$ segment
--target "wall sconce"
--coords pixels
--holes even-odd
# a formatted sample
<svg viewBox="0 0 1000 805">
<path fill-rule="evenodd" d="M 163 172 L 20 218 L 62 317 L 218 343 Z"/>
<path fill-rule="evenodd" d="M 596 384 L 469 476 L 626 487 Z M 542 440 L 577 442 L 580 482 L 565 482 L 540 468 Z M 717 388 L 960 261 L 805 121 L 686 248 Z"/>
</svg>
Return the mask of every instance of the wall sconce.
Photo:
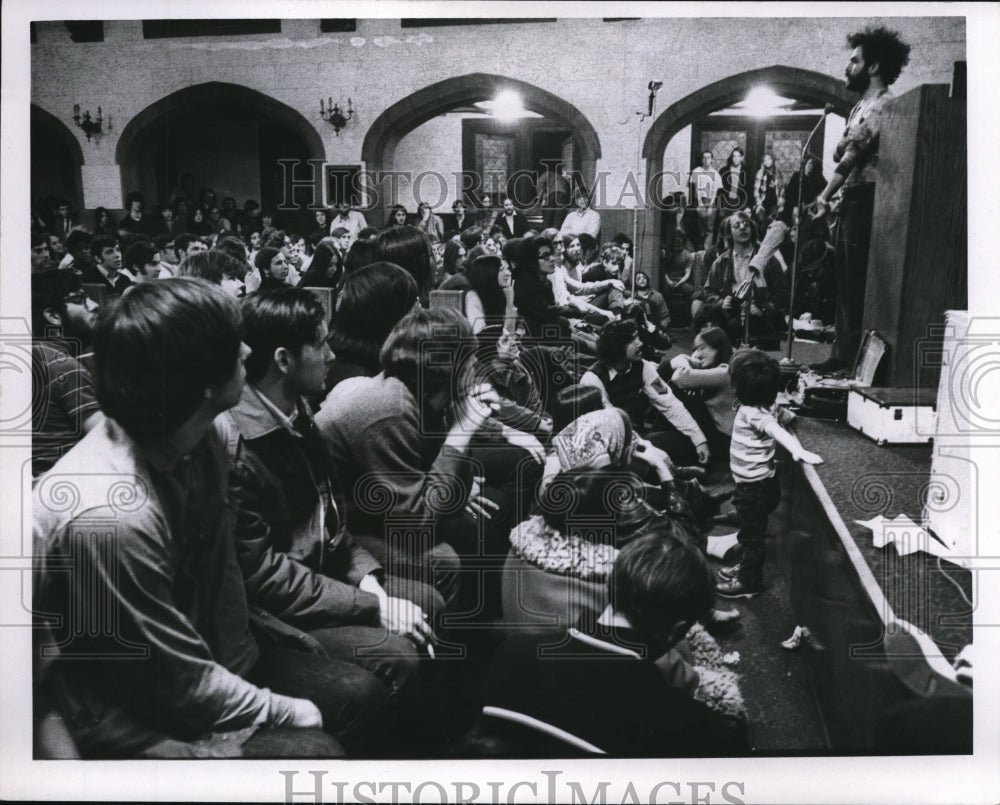
<svg viewBox="0 0 1000 805">
<path fill-rule="evenodd" d="M 81 119 L 79 104 L 74 104 L 73 111 L 73 119 L 77 126 L 83 130 L 89 142 L 94 134 L 102 134 L 102 124 L 103 120 L 101 106 L 97 108 L 97 118 L 92 120 L 90 110 L 85 111 Z"/>
<path fill-rule="evenodd" d="M 340 109 L 339 105 L 333 103 L 332 98 L 328 98 L 326 107 L 324 107 L 324 103 L 321 97 L 320 103 L 321 107 L 321 117 L 333 126 L 337 136 L 339 136 L 339 131 L 346 126 L 348 120 L 352 117 L 354 112 L 350 97 L 348 100 L 346 114 Z"/>
</svg>

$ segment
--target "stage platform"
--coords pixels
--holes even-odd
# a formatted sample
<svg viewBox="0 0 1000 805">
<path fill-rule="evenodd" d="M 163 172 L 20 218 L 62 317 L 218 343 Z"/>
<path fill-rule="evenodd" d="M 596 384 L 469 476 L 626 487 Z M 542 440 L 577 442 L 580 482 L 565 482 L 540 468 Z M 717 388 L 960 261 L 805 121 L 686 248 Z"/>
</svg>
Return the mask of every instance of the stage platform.
<svg viewBox="0 0 1000 805">
<path fill-rule="evenodd" d="M 931 465 L 931 446 L 879 446 L 844 424 L 800 418 L 795 429 L 803 444 L 823 457 L 826 463 L 812 467 L 784 460 L 781 468 L 783 503 L 772 521 L 771 572 L 781 574 L 796 624 L 808 628 L 813 641 L 801 648 L 830 751 L 848 753 L 908 751 L 956 752 L 971 744 L 971 691 L 932 672 L 934 664 L 949 663 L 972 639 L 972 573 L 921 551 L 901 557 L 894 546 L 875 548 L 871 530 L 855 522 L 902 514 L 919 523 Z M 926 735 L 899 737 L 900 724 L 930 726 L 931 717 L 949 722 L 948 728 L 930 730 Z M 920 628 L 930 637 L 922 645 L 900 624 L 901 620 Z"/>
</svg>

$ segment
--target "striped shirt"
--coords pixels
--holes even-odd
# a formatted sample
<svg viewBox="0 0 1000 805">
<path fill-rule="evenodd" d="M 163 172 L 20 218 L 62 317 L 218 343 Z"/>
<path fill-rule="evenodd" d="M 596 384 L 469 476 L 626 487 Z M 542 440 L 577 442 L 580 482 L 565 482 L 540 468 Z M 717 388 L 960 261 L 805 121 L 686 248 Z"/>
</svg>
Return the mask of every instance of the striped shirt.
<svg viewBox="0 0 1000 805">
<path fill-rule="evenodd" d="M 33 431 L 32 474 L 36 477 L 53 466 L 60 457 L 84 436 L 83 422 L 99 410 L 90 373 L 78 360 L 62 349 L 45 342 L 35 342 L 32 346 L 32 356 L 36 403 L 33 407 Z"/>
<path fill-rule="evenodd" d="M 772 477 L 775 473 L 775 439 L 764 430 L 770 424 L 780 425 L 783 413 L 776 405 L 768 409 L 743 405 L 738 408 L 733 426 L 730 454 L 731 473 L 736 483 L 753 483 Z"/>
</svg>

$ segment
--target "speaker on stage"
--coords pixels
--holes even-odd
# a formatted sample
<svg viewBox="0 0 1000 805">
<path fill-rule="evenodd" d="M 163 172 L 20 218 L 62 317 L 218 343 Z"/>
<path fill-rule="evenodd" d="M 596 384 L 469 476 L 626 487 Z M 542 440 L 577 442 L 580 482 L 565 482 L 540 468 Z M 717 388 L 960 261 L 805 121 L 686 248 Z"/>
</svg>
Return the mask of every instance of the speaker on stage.
<svg viewBox="0 0 1000 805">
<path fill-rule="evenodd" d="M 967 309 L 967 172 L 965 99 L 950 95 L 948 85 L 923 85 L 888 102 L 883 116 L 864 313 L 864 330 L 876 330 L 890 346 L 876 379 L 877 386 L 934 388 L 938 383 L 937 367 L 920 364 L 916 357 L 917 343 L 941 331 L 945 309 Z"/>
</svg>

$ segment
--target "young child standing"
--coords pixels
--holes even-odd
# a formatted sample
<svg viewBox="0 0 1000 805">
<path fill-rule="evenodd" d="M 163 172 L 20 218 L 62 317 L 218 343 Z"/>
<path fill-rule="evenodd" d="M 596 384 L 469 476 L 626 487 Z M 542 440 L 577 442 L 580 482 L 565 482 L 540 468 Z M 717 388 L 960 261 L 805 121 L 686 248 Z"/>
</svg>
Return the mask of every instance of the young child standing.
<svg viewBox="0 0 1000 805">
<path fill-rule="evenodd" d="M 763 590 L 764 542 L 768 519 L 780 502 L 780 487 L 775 465 L 775 442 L 790 451 L 793 459 L 815 464 L 823 462 L 820 456 L 804 449 L 798 439 L 784 428 L 796 415 L 774 405 L 781 382 L 778 362 L 760 350 L 747 350 L 734 356 L 730 368 L 733 393 L 739 405 L 733 427 L 730 454 L 731 471 L 736 485 L 733 500 L 739 532 L 737 538 L 742 552 L 736 565 L 721 568 L 716 585 L 717 594 L 726 598 L 752 597 Z"/>
</svg>

